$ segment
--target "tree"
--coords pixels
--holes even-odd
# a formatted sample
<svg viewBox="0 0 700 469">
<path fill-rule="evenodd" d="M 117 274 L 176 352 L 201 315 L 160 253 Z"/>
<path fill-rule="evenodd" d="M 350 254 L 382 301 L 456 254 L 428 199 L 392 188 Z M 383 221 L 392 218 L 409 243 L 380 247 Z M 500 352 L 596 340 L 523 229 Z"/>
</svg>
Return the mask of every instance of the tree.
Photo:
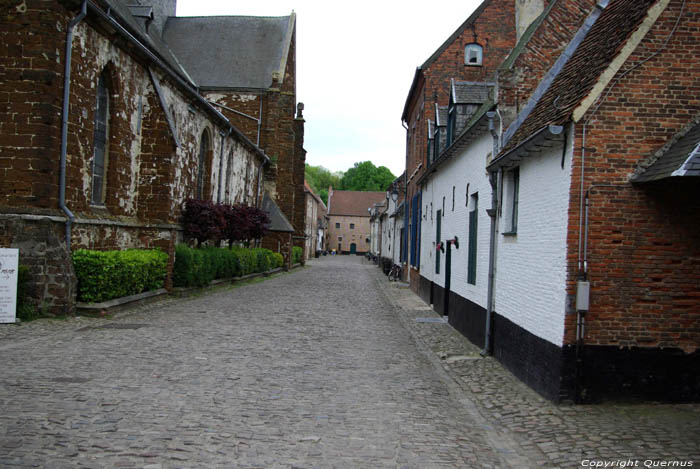
<svg viewBox="0 0 700 469">
<path fill-rule="evenodd" d="M 355 163 L 354 167 L 347 170 L 340 181 L 340 189 L 344 190 L 365 191 L 385 191 L 390 184 L 396 178 L 389 169 L 384 166 L 376 167 L 370 160 L 365 162 Z"/>
<path fill-rule="evenodd" d="M 327 204 L 328 187 L 331 186 L 339 188 L 343 174 L 342 172 L 333 173 L 322 166 L 312 166 L 308 164 L 305 164 L 305 178 L 312 190 Z"/>
<path fill-rule="evenodd" d="M 185 201 L 183 212 L 183 219 L 184 231 L 186 238 L 195 239 L 199 245 L 206 241 L 210 240 L 214 241 L 220 239 L 226 222 L 223 214 L 219 206 L 210 201 L 194 199 L 189 199 Z"/>
</svg>

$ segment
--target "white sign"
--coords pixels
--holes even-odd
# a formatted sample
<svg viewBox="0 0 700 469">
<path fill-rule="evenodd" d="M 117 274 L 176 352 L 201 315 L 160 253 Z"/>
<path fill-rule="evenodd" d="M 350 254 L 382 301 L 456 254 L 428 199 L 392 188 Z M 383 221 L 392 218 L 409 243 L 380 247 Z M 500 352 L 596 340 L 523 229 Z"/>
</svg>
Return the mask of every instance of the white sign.
<svg viewBox="0 0 700 469">
<path fill-rule="evenodd" d="M 17 286 L 18 280 L 19 249 L 0 248 L 0 323 L 16 323 Z"/>
</svg>

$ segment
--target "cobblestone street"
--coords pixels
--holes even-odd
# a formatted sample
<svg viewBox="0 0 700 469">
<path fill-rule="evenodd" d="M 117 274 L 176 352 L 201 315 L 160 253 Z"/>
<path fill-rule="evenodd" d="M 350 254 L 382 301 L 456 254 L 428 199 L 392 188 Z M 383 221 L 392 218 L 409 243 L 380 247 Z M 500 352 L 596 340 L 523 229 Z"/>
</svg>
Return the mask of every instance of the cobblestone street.
<svg viewBox="0 0 700 469">
<path fill-rule="evenodd" d="M 180 467 L 362 467 L 475 467 L 581 467 L 581 460 L 639 459 L 639 468 L 648 459 L 700 462 L 700 405 L 644 405 L 554 406 L 517 381 L 493 359 L 480 357 L 476 348 L 444 322 L 406 287 L 387 282 L 376 267 L 360 257 L 338 256 L 314 260 L 305 268 L 235 288 L 223 288 L 188 299 L 170 299 L 106 319 L 76 318 L 0 326 L 0 353 L 3 363 L 0 378 L 0 467 L 40 467 L 44 468 L 105 467 L 171 468 Z"/>
</svg>

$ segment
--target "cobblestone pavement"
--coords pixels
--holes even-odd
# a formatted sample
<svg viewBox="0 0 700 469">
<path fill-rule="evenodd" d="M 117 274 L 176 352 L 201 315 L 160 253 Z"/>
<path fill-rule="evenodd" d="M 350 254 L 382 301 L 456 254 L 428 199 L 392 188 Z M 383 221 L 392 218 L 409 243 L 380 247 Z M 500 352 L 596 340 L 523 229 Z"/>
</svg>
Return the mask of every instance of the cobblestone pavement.
<svg viewBox="0 0 700 469">
<path fill-rule="evenodd" d="M 119 467 L 160 468 L 191 467 L 340 467 L 344 468 L 405 467 L 528 468 L 581 467 L 581 460 L 610 461 L 637 459 L 642 468 L 646 459 L 700 462 L 700 405 L 639 405 L 555 406 L 533 393 L 492 359 L 479 357 L 478 350 L 447 324 L 433 321 L 441 319 L 405 286 L 387 282 L 376 267 L 359 258 L 342 256 L 313 260 L 307 268 L 241 287 L 222 289 L 189 299 L 170 299 L 121 314 L 112 319 L 71 318 L 0 327 L 0 467 Z"/>
<path fill-rule="evenodd" d="M 492 442 L 492 430 L 474 407 L 461 402 L 461 395 L 397 319 L 396 309 L 382 292 L 383 285 L 377 269 L 356 256 L 315 260 L 309 267 L 249 285 L 219 290 L 194 298 L 167 301 L 134 310 L 111 319 L 74 318 L 61 321 L 42 320 L 17 326 L 9 324 L 0 328 L 0 467 L 74 468 L 79 467 L 135 467 L 154 468 L 189 467 L 418 467 L 507 467 L 522 460 L 507 437 Z"/>
<path fill-rule="evenodd" d="M 700 404 L 673 405 L 653 403 L 578 405 L 555 405 L 541 397 L 521 382 L 491 357 L 481 358 L 478 349 L 448 324 L 419 322 L 415 320 L 440 317 L 406 286 L 388 282 L 382 279 L 388 296 L 397 309 L 400 321 L 411 333 L 419 344 L 430 350 L 433 363 L 442 368 L 451 381 L 460 389 L 464 399 L 473 403 L 477 410 L 491 425 L 516 442 L 520 454 L 536 467 L 578 467 L 598 463 L 605 467 L 687 467 L 689 461 L 695 467 L 700 466 Z"/>
</svg>

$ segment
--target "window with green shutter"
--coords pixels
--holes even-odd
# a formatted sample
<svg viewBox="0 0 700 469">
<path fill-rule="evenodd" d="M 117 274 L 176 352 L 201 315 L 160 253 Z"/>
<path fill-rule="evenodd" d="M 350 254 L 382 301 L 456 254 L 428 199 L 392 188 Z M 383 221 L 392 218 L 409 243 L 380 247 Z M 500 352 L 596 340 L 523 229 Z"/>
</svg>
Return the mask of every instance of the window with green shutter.
<svg viewBox="0 0 700 469">
<path fill-rule="evenodd" d="M 472 205 L 472 209 L 469 213 L 468 254 L 468 267 L 467 278 L 468 284 L 476 285 L 477 251 L 478 216 L 478 193 L 476 193 L 471 196 Z"/>
<path fill-rule="evenodd" d="M 436 246 L 440 243 L 441 231 L 441 226 L 442 210 L 438 210 L 436 214 L 436 242 L 435 240 L 436 248 L 436 262 L 435 273 L 438 274 L 440 273 L 440 250 Z"/>
</svg>

